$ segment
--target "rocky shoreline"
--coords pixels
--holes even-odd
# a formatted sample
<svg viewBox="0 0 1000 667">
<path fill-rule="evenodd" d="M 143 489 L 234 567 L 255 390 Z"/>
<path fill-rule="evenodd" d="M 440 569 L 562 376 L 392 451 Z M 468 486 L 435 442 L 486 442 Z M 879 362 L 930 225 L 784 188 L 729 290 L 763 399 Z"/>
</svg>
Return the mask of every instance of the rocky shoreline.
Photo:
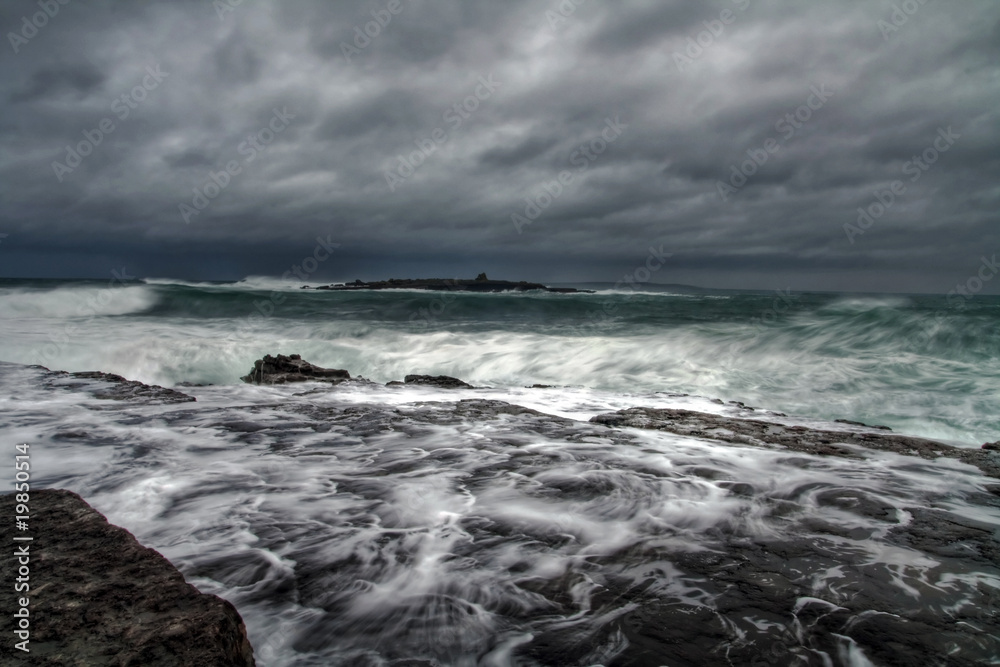
<svg viewBox="0 0 1000 667">
<path fill-rule="evenodd" d="M 710 438 L 719 441 L 765 448 L 781 448 L 802 453 L 849 458 L 864 458 L 865 450 L 884 451 L 926 459 L 949 457 L 977 467 L 987 476 L 1000 480 L 1000 455 L 994 454 L 994 444 L 984 444 L 980 450 L 961 448 L 926 439 L 887 433 L 889 429 L 883 426 L 872 427 L 856 422 L 840 422 L 860 428 L 859 432 L 835 431 L 783 424 L 754 418 L 735 418 L 687 410 L 636 407 L 593 417 L 590 421 L 611 427 L 661 430 L 679 435 Z M 1000 496 L 1000 486 L 995 486 L 993 491 Z"/>
<path fill-rule="evenodd" d="M 735 444 L 767 448 L 777 447 L 809 454 L 850 458 L 862 458 L 864 449 L 884 451 L 927 459 L 950 457 L 977 467 L 987 476 L 1000 479 L 1000 447 L 1000 443 L 985 443 L 980 450 L 960 448 L 931 440 L 894 434 L 886 426 L 872 426 L 848 420 L 837 420 L 846 426 L 864 430 L 860 432 L 823 430 L 798 425 L 790 426 L 757 418 L 734 418 L 709 413 L 686 410 L 635 407 L 592 417 L 590 422 L 611 427 L 661 430 L 684 436 L 703 437 Z M 256 361 L 250 373 L 241 378 L 245 383 L 270 385 L 305 382 L 318 382 L 337 384 L 350 381 L 372 383 L 364 378 L 353 378 L 347 370 L 322 368 L 305 361 L 298 354 L 280 355 L 268 355 Z M 462 380 L 448 376 L 407 375 L 403 382 L 390 381 L 385 386 L 432 386 L 446 389 L 475 388 Z M 745 411 L 754 412 L 753 408 L 737 403 Z M 995 491 L 1000 495 L 1000 485 Z"/>
<path fill-rule="evenodd" d="M 912 601 L 861 573 L 868 566 L 862 554 L 855 557 L 829 545 L 867 537 L 836 524 L 808 518 L 796 537 L 759 541 L 725 537 L 719 554 L 680 550 L 672 556 L 676 567 L 720 590 L 718 611 L 672 603 L 608 577 L 593 603 L 633 608 L 619 626 L 636 654 L 688 665 L 696 655 L 715 665 L 711 647 L 727 641 L 730 620 L 763 613 L 775 619 L 815 617 L 797 641 L 834 654 L 837 636 L 849 636 L 880 664 L 905 665 L 923 655 L 943 659 L 957 645 L 969 656 L 986 656 L 993 645 L 973 628 L 996 629 L 989 611 L 997 603 L 987 588 L 971 603 L 982 615 L 964 610 L 953 619 L 908 612 Z M 486 484 L 501 471 L 523 472 L 522 457 L 545 456 L 531 449 L 537 442 L 600 443 L 641 450 L 645 431 L 662 431 L 688 438 L 788 453 L 786 461 L 799 460 L 805 475 L 817 461 L 843 459 L 883 465 L 886 454 L 902 456 L 903 466 L 950 460 L 974 466 L 991 479 L 1000 479 L 1000 446 L 992 442 L 976 450 L 898 434 L 886 428 L 841 420 L 842 429 L 798 425 L 781 415 L 735 403 L 720 414 L 693 410 L 635 407 L 598 414 L 587 421 L 558 416 L 466 391 L 449 400 L 436 397 L 399 405 L 300 401 L 281 408 L 292 418 L 278 421 L 254 417 L 256 408 L 230 417 L 212 417 L 212 426 L 249 444 L 268 442 L 281 449 L 298 442 L 293 432 L 340 434 L 358 444 L 385 442 L 388 433 L 415 439 L 428 431 L 472 423 L 489 423 L 489 447 L 518 453 L 474 472 L 466 484 Z M 111 525 L 78 496 L 66 491 L 32 491 L 39 570 L 38 587 L 47 586 L 32 602 L 32 646 L 40 649 L 26 664 L 76 665 L 67 656 L 86 656 L 86 664 L 253 665 L 253 654 L 239 615 L 229 602 L 197 592 L 165 558 L 139 544 L 127 531 Z M 906 520 L 876 495 L 851 489 L 818 491 L 812 501 L 832 512 L 848 512 L 883 525 L 885 545 L 916 550 L 960 573 L 972 568 L 991 573 L 1000 556 L 990 525 L 916 500 Z M 40 383 L 55 390 L 85 392 L 102 401 L 163 406 L 173 420 L 195 413 L 194 397 L 172 389 L 146 385 L 106 373 L 66 373 L 41 369 Z M 241 379 L 248 384 L 271 386 L 319 383 L 299 396 L 336 391 L 336 386 L 384 386 L 341 369 L 322 368 L 294 355 L 266 355 Z M 856 575 L 854 597 L 802 611 L 800 603 L 814 593 L 806 585 L 780 576 L 786 562 L 809 563 L 820 572 L 846 568 Z M 559 633 L 536 640 L 529 654 L 543 665 L 584 661 Z M 384 385 L 406 391 L 408 387 L 476 390 L 458 378 L 414 374 Z M 327 571 L 303 559 L 295 568 L 296 589 L 321 596 Z M 736 499 L 761 495 L 756 478 L 733 478 L 717 483 Z M 982 484 L 981 491 L 964 498 L 975 506 L 998 507 L 1000 485 Z M 553 481 L 549 493 L 590 496 L 585 479 Z M 737 648 L 728 655 L 733 664 L 747 664 L 761 653 Z M 559 600 L 558 582 L 539 581 L 537 594 Z M 481 540 L 501 539 L 485 528 L 467 528 Z M 364 490 L 363 481 L 342 480 L 343 489 Z M 54 437 L 88 439 L 93 435 L 66 431 Z M 829 535 L 830 544 L 818 543 L 807 534 Z M 6 572 L 14 569 L 9 555 L 0 558 Z M 947 664 L 972 665 L 977 660 L 964 658 Z M 1 496 L 4 508 L 13 503 L 13 496 Z M 692 627 L 702 643 L 691 643 Z"/>
</svg>

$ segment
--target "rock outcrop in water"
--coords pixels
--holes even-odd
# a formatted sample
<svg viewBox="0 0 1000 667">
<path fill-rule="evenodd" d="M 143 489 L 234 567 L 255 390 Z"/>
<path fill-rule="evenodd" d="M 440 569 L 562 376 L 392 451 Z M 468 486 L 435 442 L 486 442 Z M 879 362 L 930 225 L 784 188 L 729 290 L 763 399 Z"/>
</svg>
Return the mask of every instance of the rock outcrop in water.
<svg viewBox="0 0 1000 667">
<path fill-rule="evenodd" d="M 333 369 L 328 369 L 316 366 L 302 359 L 300 355 L 294 354 L 288 356 L 280 355 L 275 356 L 267 355 L 262 359 L 255 361 L 254 367 L 249 374 L 240 378 L 245 382 L 251 384 L 283 384 L 301 382 L 322 382 L 337 384 L 351 379 L 351 374 L 347 370 Z"/>
<path fill-rule="evenodd" d="M 333 384 L 339 384 L 353 379 L 363 383 L 370 382 L 359 377 L 354 379 L 347 370 L 322 368 L 304 360 L 297 354 L 287 356 L 279 354 L 275 356 L 269 355 L 254 362 L 254 367 L 249 374 L 241 378 L 244 382 L 252 384 L 283 384 L 301 382 L 321 382 Z M 473 386 L 457 378 L 442 375 L 438 376 L 411 374 L 404 377 L 404 382 L 393 381 L 386 384 L 390 386 L 414 385 L 453 389 L 458 388 L 473 388 Z"/>
<path fill-rule="evenodd" d="M 473 388 L 471 385 L 459 379 L 448 376 L 435 376 L 411 374 L 404 377 L 404 383 L 408 385 L 429 386 L 452 389 L 457 388 Z"/>
<path fill-rule="evenodd" d="M 48 385 L 72 390 L 83 389 L 98 399 L 121 401 L 138 402 L 151 405 L 190 402 L 197 401 L 194 397 L 175 390 L 155 385 L 147 385 L 137 381 L 129 380 L 119 375 L 97 371 L 68 373 L 64 371 L 54 371 L 44 368 L 49 374 Z"/>
<path fill-rule="evenodd" d="M 572 288 L 553 288 L 542 284 L 523 281 L 518 282 L 488 279 L 485 273 L 481 273 L 475 280 L 453 279 L 391 279 L 383 281 L 364 282 L 357 280 L 352 283 L 320 286 L 313 289 L 339 291 L 401 289 L 415 289 L 437 291 L 483 292 L 519 292 L 535 290 L 556 293 L 593 293 L 593 290 L 580 290 Z M 310 289 L 307 285 L 302 289 Z"/>
<path fill-rule="evenodd" d="M 0 551 L 0 563 L 12 586 L 13 573 L 28 559 L 30 589 L 17 595 L 29 598 L 29 654 L 14 648 L 10 632 L 0 644 L 0 664 L 55 665 L 188 667 L 193 666 L 252 667 L 255 663 L 242 619 L 232 604 L 215 596 L 198 592 L 161 554 L 138 543 L 129 531 L 112 525 L 77 494 L 62 490 L 31 490 L 29 530 L 32 541 L 13 542 L 13 520 L 3 522 L 3 541 L 9 546 Z M 0 507 L 8 518 L 15 514 L 15 495 L 0 495 Z M 14 612 L 11 593 L 5 596 L 8 620 Z M 15 547 L 27 550 L 28 556 L 15 556 Z"/>
</svg>

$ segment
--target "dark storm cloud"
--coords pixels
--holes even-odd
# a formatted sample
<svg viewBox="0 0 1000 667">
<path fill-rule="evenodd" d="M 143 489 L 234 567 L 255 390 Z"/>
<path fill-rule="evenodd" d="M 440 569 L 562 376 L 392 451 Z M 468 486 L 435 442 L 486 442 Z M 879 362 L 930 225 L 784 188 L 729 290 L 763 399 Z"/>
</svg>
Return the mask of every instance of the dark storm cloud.
<svg viewBox="0 0 1000 667">
<path fill-rule="evenodd" d="M 24 88 L 11 94 L 9 100 L 13 103 L 29 102 L 46 97 L 54 97 L 66 91 L 75 92 L 78 98 L 83 98 L 105 81 L 103 74 L 88 64 L 67 64 L 65 68 L 41 68 L 33 72 Z"/>
<path fill-rule="evenodd" d="M 945 292 L 1000 249 L 1000 67 L 1000 6 L 991 0 L 968 1 L 959 12 L 947 3 L 837 0 L 823 3 L 758 0 L 600 2 L 596 0 L 411 0 L 332 3 L 319 0 L 139 2 L 71 0 L 42 22 L 36 1 L 17 0 L 0 5 L 5 50 L 0 58 L 0 230 L 0 275 L 102 274 L 125 264 L 136 274 L 226 278 L 282 272 L 324 236 L 341 244 L 339 257 L 323 266 L 327 279 L 477 274 L 540 280 L 616 280 L 645 260 L 650 245 L 674 254 L 654 280 L 712 285 Z M 876 212 L 883 211 L 859 229 L 859 209 Z M 942 152 L 939 132 L 948 130 L 955 140 Z"/>
</svg>

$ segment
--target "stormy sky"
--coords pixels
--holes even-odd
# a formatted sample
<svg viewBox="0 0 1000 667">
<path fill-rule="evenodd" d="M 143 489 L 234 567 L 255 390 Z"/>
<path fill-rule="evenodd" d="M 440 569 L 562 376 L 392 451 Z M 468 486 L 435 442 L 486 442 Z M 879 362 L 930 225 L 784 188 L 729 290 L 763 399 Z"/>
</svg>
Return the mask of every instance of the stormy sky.
<svg viewBox="0 0 1000 667">
<path fill-rule="evenodd" d="M 310 273 L 311 281 L 400 277 L 489 277 L 557 282 L 619 280 L 644 265 L 652 250 L 670 256 L 651 281 L 740 288 L 947 292 L 1000 252 L 1000 4 L 993 0 L 827 0 L 821 3 L 786 0 L 374 0 L 359 2 L 308 0 L 6 0 L 0 14 L 0 277 L 101 277 L 123 268 L 131 275 L 207 279 L 279 274 L 313 256 L 320 242 L 338 247 Z M 1000 294 L 1000 277 L 984 289 Z"/>
</svg>

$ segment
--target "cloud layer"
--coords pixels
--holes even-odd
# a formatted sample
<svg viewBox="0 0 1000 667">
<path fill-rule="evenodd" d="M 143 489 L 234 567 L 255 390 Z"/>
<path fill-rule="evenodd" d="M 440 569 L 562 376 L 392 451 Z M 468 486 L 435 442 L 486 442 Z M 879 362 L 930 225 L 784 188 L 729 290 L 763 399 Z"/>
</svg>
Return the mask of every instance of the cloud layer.
<svg viewBox="0 0 1000 667">
<path fill-rule="evenodd" d="M 221 279 L 282 272 L 327 236 L 342 247 L 325 269 L 330 279 L 476 275 L 552 281 L 616 280 L 644 261 L 651 246 L 674 254 L 654 281 L 738 287 L 946 292 L 1000 250 L 1000 5 L 991 0 L 950 3 L 759 0 L 680 1 L 402 0 L 332 4 L 320 0 L 139 2 L 17 0 L 0 7 L 5 52 L 0 57 L 0 233 L 0 276 L 103 275 L 124 265 L 134 274 Z"/>
</svg>

